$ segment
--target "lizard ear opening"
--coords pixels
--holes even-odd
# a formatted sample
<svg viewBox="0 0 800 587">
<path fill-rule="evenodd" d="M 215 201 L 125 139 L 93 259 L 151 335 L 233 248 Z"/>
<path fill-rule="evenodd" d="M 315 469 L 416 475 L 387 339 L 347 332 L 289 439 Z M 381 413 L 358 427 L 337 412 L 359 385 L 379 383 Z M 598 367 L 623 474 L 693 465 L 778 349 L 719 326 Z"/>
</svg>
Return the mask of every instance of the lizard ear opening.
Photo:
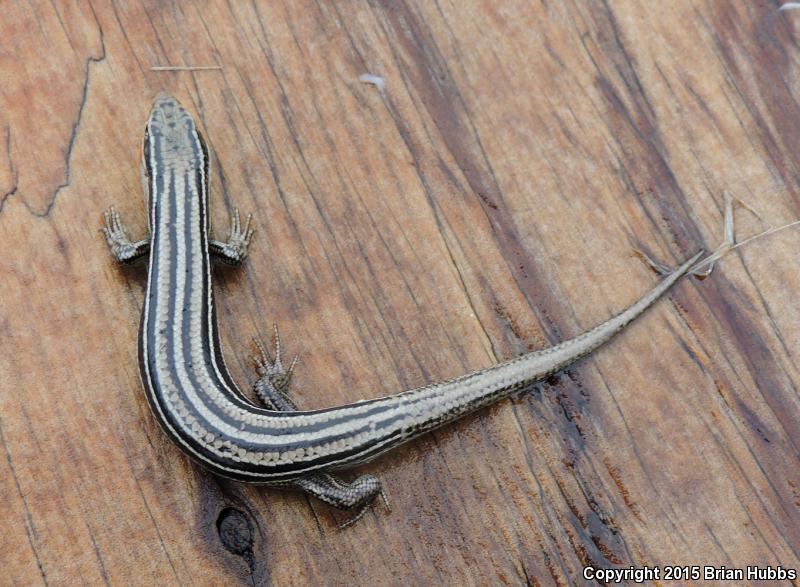
<svg viewBox="0 0 800 587">
<path fill-rule="evenodd" d="M 196 128 L 195 131 L 197 135 L 202 151 L 204 160 L 204 166 L 203 170 L 207 181 L 208 181 L 210 161 L 208 147 L 203 135 L 201 131 Z"/>
<path fill-rule="evenodd" d="M 152 176 L 152 168 L 150 160 L 150 140 L 149 125 L 145 127 L 144 138 L 141 147 L 141 163 L 140 168 L 141 178 L 145 199 L 146 208 L 149 210 L 152 203 L 152 192 L 150 184 Z M 152 222 L 152 215 L 148 213 L 148 225 Z M 150 229 L 152 232 L 152 225 Z"/>
</svg>

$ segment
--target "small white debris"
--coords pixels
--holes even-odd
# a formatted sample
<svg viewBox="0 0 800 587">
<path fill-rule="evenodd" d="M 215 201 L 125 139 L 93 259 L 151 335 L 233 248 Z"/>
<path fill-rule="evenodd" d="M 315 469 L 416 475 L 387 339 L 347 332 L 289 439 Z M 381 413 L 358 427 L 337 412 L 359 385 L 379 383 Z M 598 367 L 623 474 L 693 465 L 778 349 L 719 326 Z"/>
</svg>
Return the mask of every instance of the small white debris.
<svg viewBox="0 0 800 587">
<path fill-rule="evenodd" d="M 725 205 L 723 227 L 723 240 L 716 250 L 696 264 L 689 272 L 696 277 L 704 278 L 709 276 L 713 270 L 715 262 L 724 256 L 735 247 L 734 210 L 733 208 L 734 200 L 731 194 L 725 190 L 724 195 Z M 701 271 L 702 267 L 706 270 Z"/>
<path fill-rule="evenodd" d="M 800 8 L 800 2 L 786 2 L 788 3 L 782 5 L 779 9 L 781 11 L 795 9 Z"/>
<path fill-rule="evenodd" d="M 364 73 L 359 76 L 358 79 L 360 82 L 374 85 L 378 90 L 379 92 L 383 93 L 385 88 L 385 82 L 384 78 L 370 73 Z"/>
</svg>

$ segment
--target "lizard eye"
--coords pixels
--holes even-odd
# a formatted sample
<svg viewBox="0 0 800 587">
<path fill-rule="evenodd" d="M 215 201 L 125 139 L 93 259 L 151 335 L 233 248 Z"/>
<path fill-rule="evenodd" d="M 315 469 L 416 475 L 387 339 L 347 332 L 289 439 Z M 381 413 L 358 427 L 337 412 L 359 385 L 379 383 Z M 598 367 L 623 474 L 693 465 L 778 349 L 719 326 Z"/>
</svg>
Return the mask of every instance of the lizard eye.
<svg viewBox="0 0 800 587">
<path fill-rule="evenodd" d="M 146 175 L 150 177 L 152 173 L 152 170 L 150 166 L 150 136 L 149 129 L 146 125 L 144 136 L 144 139 L 142 145 L 142 159 Z"/>
</svg>

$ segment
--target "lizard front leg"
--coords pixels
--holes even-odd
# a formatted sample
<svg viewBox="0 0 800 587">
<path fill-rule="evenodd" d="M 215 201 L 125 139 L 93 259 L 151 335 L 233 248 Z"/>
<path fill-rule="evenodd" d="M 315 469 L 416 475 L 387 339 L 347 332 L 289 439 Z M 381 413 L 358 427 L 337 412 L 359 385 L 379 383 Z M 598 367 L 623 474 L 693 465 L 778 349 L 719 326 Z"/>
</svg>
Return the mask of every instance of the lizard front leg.
<svg viewBox="0 0 800 587">
<path fill-rule="evenodd" d="M 126 264 L 131 263 L 149 254 L 151 242 L 149 238 L 136 241 L 131 240 L 116 208 L 112 205 L 104 214 L 104 224 L 101 230 L 104 234 L 112 256 L 119 262 Z M 234 208 L 231 218 L 227 242 L 209 239 L 209 251 L 216 258 L 227 264 L 236 266 L 241 264 L 247 256 L 250 242 L 255 230 L 251 225 L 252 215 L 248 215 L 243 227 L 238 208 Z"/>
<path fill-rule="evenodd" d="M 209 250 L 217 258 L 230 265 L 239 265 L 243 262 L 247 255 L 251 238 L 256 230 L 251 227 L 252 214 L 247 215 L 244 226 L 242 226 L 239 209 L 235 208 L 231 216 L 228 237 L 228 241 L 219 241 L 212 239 L 209 240 Z"/>
<path fill-rule="evenodd" d="M 130 240 L 125 227 L 116 208 L 113 206 L 104 212 L 104 226 L 100 229 L 104 234 L 111 253 L 114 258 L 117 262 L 126 264 L 131 263 L 148 254 L 150 249 L 150 238 L 134 242 Z"/>
</svg>

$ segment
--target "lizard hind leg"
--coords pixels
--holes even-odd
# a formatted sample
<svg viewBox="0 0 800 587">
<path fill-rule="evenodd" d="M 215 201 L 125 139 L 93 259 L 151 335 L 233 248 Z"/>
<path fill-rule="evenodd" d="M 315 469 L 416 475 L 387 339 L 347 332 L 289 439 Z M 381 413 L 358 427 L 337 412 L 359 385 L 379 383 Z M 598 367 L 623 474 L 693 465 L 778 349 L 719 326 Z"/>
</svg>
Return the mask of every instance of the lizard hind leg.
<svg viewBox="0 0 800 587">
<path fill-rule="evenodd" d="M 338 527 L 343 529 L 355 523 L 363 517 L 379 494 L 388 508 L 389 503 L 380 481 L 376 476 L 367 474 L 360 476 L 351 482 L 347 482 L 327 473 L 317 473 L 294 481 L 289 484 L 338 509 L 351 510 L 358 508 L 358 512 Z M 253 357 L 259 377 L 254 386 L 255 392 L 267 408 L 282 411 L 297 411 L 297 406 L 289 395 L 292 374 L 298 360 L 296 355 L 288 369 L 284 368 L 281 357 L 281 343 L 278 329 L 275 324 L 273 328 L 274 344 L 274 355 L 271 355 L 261 341 L 254 339 L 258 354 Z"/>
<path fill-rule="evenodd" d="M 295 485 L 303 491 L 332 506 L 344 510 L 351 510 L 358 509 L 356 514 L 338 526 L 340 530 L 349 527 L 361 519 L 370 508 L 377 496 L 381 496 L 386 506 L 389 507 L 388 500 L 378 477 L 369 474 L 361 475 L 352 482 L 345 482 L 329 474 L 321 473 L 296 480 Z"/>
<path fill-rule="evenodd" d="M 297 411 L 297 406 L 289 396 L 289 390 L 293 373 L 298 361 L 297 354 L 293 359 L 288 369 L 283 367 L 281 355 L 281 342 L 277 325 L 273 325 L 274 349 L 274 357 L 268 352 L 262 342 L 258 339 L 253 339 L 259 353 L 253 357 L 259 378 L 254 385 L 254 391 L 267 406 L 277 410 L 288 411 Z"/>
</svg>

